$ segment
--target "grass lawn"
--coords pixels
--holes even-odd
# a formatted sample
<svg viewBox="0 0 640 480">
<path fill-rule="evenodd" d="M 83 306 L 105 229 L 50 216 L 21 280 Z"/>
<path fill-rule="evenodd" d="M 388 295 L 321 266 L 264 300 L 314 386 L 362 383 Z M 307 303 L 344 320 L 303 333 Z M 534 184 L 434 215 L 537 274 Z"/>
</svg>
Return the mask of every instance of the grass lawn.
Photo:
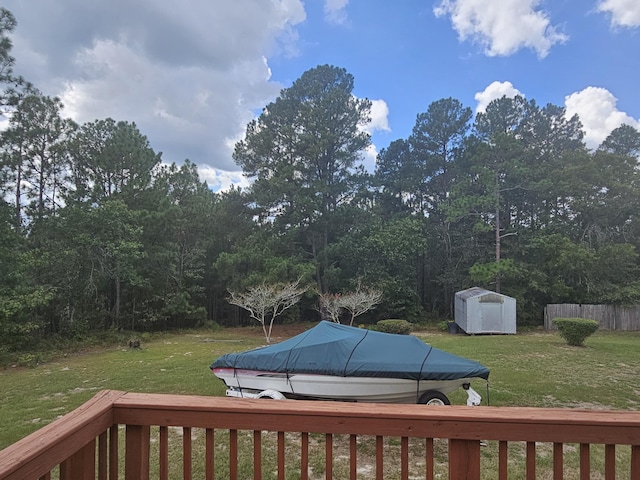
<svg viewBox="0 0 640 480">
<path fill-rule="evenodd" d="M 159 334 L 143 339 L 141 349 L 131 349 L 126 345 L 95 349 L 87 352 L 60 357 L 32 368 L 10 366 L 0 372 L 0 449 L 12 443 L 82 404 L 100 390 L 107 389 L 142 392 L 206 395 L 224 395 L 223 384 L 210 373 L 208 366 L 220 354 L 253 348 L 265 344 L 261 329 L 254 327 L 213 331 L 191 331 L 179 334 Z M 555 333 L 537 332 L 506 336 L 476 336 L 452 335 L 435 331 L 422 331 L 415 334 L 434 346 L 458 355 L 479 361 L 491 369 L 489 397 L 490 404 L 497 406 L 525 406 L 637 410 L 640 403 L 640 332 L 598 332 L 586 340 L 584 347 L 570 347 Z M 274 326 L 274 341 L 279 341 L 311 326 Z M 477 381 L 472 385 L 483 397 L 483 405 L 488 400 L 485 382 Z M 465 404 L 465 392 L 458 391 L 450 397 L 453 404 Z"/>
<path fill-rule="evenodd" d="M 142 341 L 141 349 L 130 349 L 126 344 L 59 357 L 34 368 L 20 367 L 10 367 L 0 372 L 0 449 L 12 443 L 82 404 L 100 390 L 107 389 L 141 392 L 205 395 L 224 395 L 223 384 L 212 375 L 208 367 L 217 356 L 223 353 L 253 348 L 265 343 L 255 328 L 247 328 L 242 334 L 236 330 L 220 330 L 215 332 L 195 331 L 179 334 L 159 334 Z"/>
</svg>

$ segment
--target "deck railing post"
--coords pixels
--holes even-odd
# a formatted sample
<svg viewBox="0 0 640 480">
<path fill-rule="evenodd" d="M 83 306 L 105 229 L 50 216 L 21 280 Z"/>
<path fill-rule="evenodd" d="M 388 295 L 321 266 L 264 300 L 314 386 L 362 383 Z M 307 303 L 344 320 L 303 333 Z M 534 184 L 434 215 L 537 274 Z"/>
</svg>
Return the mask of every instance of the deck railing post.
<svg viewBox="0 0 640 480">
<path fill-rule="evenodd" d="M 126 425 L 126 432 L 125 472 L 125 480 L 149 480 L 149 466 L 150 444 L 150 426 L 134 425 Z"/>
<path fill-rule="evenodd" d="M 471 440 L 449 439 L 449 480 L 480 480 L 480 442 L 476 440 Z"/>
</svg>

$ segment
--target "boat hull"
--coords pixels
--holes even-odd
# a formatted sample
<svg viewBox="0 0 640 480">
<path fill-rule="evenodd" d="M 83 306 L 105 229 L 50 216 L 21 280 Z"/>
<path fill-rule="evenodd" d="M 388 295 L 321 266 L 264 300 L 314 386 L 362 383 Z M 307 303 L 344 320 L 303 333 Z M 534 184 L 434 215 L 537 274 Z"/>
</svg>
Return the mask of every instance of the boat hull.
<svg viewBox="0 0 640 480">
<path fill-rule="evenodd" d="M 308 398 L 357 402 L 398 403 L 415 404 L 425 392 L 433 390 L 446 394 L 472 382 L 470 377 L 451 380 L 414 380 L 379 377 L 342 377 L 338 376 L 291 373 L 289 374 L 218 367 L 213 369 L 213 373 L 225 383 L 228 388 L 236 392 L 236 396 L 242 396 L 243 389 L 250 396 L 262 391 L 273 390 L 281 393 L 288 398 Z"/>
</svg>

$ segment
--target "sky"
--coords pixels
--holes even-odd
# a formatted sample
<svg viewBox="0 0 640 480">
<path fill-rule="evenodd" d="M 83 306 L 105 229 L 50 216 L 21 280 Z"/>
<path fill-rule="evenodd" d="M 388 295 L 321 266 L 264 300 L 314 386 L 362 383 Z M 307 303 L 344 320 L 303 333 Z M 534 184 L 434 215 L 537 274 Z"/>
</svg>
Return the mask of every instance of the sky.
<svg viewBox="0 0 640 480">
<path fill-rule="evenodd" d="M 372 120 L 367 129 L 372 136 L 372 147 L 362 156 L 366 169 L 374 171 L 376 154 L 394 140 L 410 136 L 418 114 L 426 111 L 430 103 L 450 96 L 478 113 L 495 97 L 520 95 L 542 106 L 549 103 L 566 107 L 568 116 L 580 115 L 588 148 L 596 148 L 613 129 L 625 123 L 640 129 L 640 0 L 181 0 L 3 0 L 3 6 L 13 13 L 18 23 L 12 35 L 15 70 L 47 95 L 61 98 L 65 115 L 80 123 L 109 118 L 135 123 L 166 163 L 196 162 L 201 177 L 214 191 L 248 183 L 231 157 L 235 143 L 243 137 L 247 124 L 308 69 L 325 64 L 344 68 L 355 77 L 354 96 L 372 100 Z"/>
</svg>

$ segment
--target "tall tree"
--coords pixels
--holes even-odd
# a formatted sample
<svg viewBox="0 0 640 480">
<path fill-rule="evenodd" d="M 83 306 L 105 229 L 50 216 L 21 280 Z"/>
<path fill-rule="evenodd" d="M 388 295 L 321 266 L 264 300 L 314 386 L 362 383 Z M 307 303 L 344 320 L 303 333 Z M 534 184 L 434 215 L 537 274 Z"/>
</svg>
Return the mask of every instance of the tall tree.
<svg viewBox="0 0 640 480">
<path fill-rule="evenodd" d="M 38 313 L 40 309 L 47 306 L 52 296 L 51 290 L 33 283 L 30 278 L 29 269 L 31 264 L 37 261 L 34 255 L 25 247 L 25 238 L 13 228 L 12 213 L 9 205 L 0 199 L 0 350 L 16 350 L 24 347 L 36 338 L 42 327 L 41 317 Z"/>
<path fill-rule="evenodd" d="M 599 149 L 610 153 L 632 157 L 640 160 L 640 130 L 629 125 L 624 124 L 612 131 L 599 147 Z"/>
<path fill-rule="evenodd" d="M 403 211 L 410 213 L 418 213 L 425 210 L 424 203 L 423 187 L 425 166 L 420 162 L 418 156 L 413 154 L 412 144 L 408 140 L 396 139 L 386 148 L 381 149 L 377 157 L 376 165 L 373 182 L 378 192 L 377 203 L 383 211 L 391 214 Z"/>
<path fill-rule="evenodd" d="M 359 281 L 372 290 L 384 291 L 384 297 L 376 311 L 383 318 L 405 318 L 411 320 L 417 320 L 422 312 L 418 288 L 419 266 L 417 260 L 426 247 L 426 240 L 422 220 L 411 216 L 398 215 L 394 218 L 384 218 L 370 214 L 367 221 L 360 221 L 330 249 L 341 274 L 340 290 L 345 291 L 357 289 Z"/>
<path fill-rule="evenodd" d="M 10 36 L 17 24 L 15 17 L 10 11 L 3 7 L 0 7 L 0 89 L 0 117 L 10 111 L 18 102 L 21 97 L 26 93 L 35 93 L 33 86 L 22 77 L 14 73 L 15 58 L 11 55 L 12 43 Z"/>
<path fill-rule="evenodd" d="M 446 278 L 450 279 L 456 276 L 455 272 L 459 267 L 460 259 L 465 255 L 454 242 L 455 234 L 452 235 L 450 220 L 445 215 L 456 176 L 457 162 L 464 150 L 465 141 L 468 135 L 472 113 L 471 109 L 462 105 L 457 99 L 445 98 L 431 103 L 425 112 L 418 115 L 409 140 L 413 149 L 413 155 L 424 171 L 419 190 L 423 199 L 423 213 L 425 220 L 425 232 L 429 247 L 420 258 L 421 270 L 420 294 L 423 304 L 433 304 L 435 295 L 440 296 L 442 305 L 453 305 L 455 290 L 449 281 L 441 281 Z M 435 280 L 439 283 L 438 288 L 434 289 Z"/>
<path fill-rule="evenodd" d="M 448 209 L 449 219 L 458 219 L 468 216 L 475 217 L 475 234 L 489 241 L 488 233 L 493 232 L 494 260 L 487 268 L 495 273 L 493 288 L 500 293 L 502 277 L 510 267 L 510 263 L 500 263 L 503 255 L 502 248 L 502 239 L 517 233 L 517 227 L 513 221 L 512 194 L 526 187 L 523 182 L 526 169 L 528 152 L 520 140 L 520 133 L 530 114 L 532 106 L 521 97 L 512 98 L 504 97 L 492 101 L 487 107 L 486 111 L 478 113 L 474 125 L 474 136 L 467 141 L 466 153 Z"/>
<path fill-rule="evenodd" d="M 124 324 L 122 320 L 123 291 L 124 287 L 134 287 L 148 281 L 140 276 L 139 261 L 146 257 L 141 238 L 142 234 L 139 218 L 139 213 L 129 209 L 123 201 L 118 199 L 109 199 L 98 207 L 88 210 L 83 216 L 85 227 L 82 236 L 78 239 L 87 259 L 91 264 L 90 276 L 86 280 L 96 293 L 98 298 L 103 298 L 108 312 L 108 322 L 105 327 L 132 328 L 133 324 Z"/>
<path fill-rule="evenodd" d="M 87 123 L 81 126 L 73 141 L 71 154 L 74 189 L 70 196 L 70 200 L 99 202 L 117 193 L 130 207 L 135 208 L 135 202 L 145 189 L 150 187 L 154 169 L 161 161 L 161 153 L 155 153 L 147 139 L 138 129 L 135 123 L 121 121 L 117 122 L 109 118 Z"/>
<path fill-rule="evenodd" d="M 530 231 L 557 226 L 559 218 L 564 221 L 564 205 L 567 199 L 567 184 L 573 180 L 567 173 L 574 161 L 579 159 L 586 151 L 583 139 L 584 135 L 581 122 L 576 114 L 568 119 L 565 108 L 549 104 L 540 109 L 533 100 L 528 102 L 527 115 L 514 133 L 519 142 L 527 152 L 526 163 L 521 166 L 523 188 L 512 192 L 511 201 L 515 211 L 513 219 L 514 224 L 524 227 Z"/>
<path fill-rule="evenodd" d="M 640 240 L 638 226 L 638 212 L 640 208 L 640 174 L 638 170 L 636 158 L 599 150 L 595 152 L 582 155 L 579 163 L 569 166 L 573 177 L 568 185 L 567 216 L 573 227 L 570 231 L 575 241 L 585 241 L 595 248 L 614 243 L 632 242 L 637 244 Z"/>
<path fill-rule="evenodd" d="M 472 112 L 469 107 L 464 107 L 459 101 L 452 98 L 448 98 L 431 103 L 426 112 L 418 115 L 409 140 L 413 148 L 413 154 L 424 168 L 423 188 L 429 215 L 437 214 L 442 215 L 441 209 L 449 194 L 453 177 L 450 171 L 451 165 L 460 151 L 469 129 Z"/>
<path fill-rule="evenodd" d="M 236 145 L 233 158 L 242 168 L 246 175 L 255 178 L 251 191 L 256 204 L 263 208 L 264 215 L 274 221 L 275 227 L 282 232 L 296 230 L 316 268 L 316 280 L 319 291 L 324 294 L 329 288 L 327 274 L 330 266 L 324 253 L 327 247 L 338 236 L 336 220 L 342 207 L 352 199 L 358 188 L 359 174 L 363 173 L 362 165 L 358 163 L 371 139 L 363 129 L 369 120 L 371 101 L 357 98 L 353 94 L 354 78 L 343 69 L 327 65 L 322 65 L 307 71 L 289 88 L 282 90 L 276 101 L 266 106 L 259 118 L 248 125 L 245 138 Z"/>
<path fill-rule="evenodd" d="M 154 178 L 153 187 L 146 192 L 146 198 L 137 202 L 138 208 L 143 208 L 140 219 L 144 232 L 142 238 L 146 255 L 142 272 L 149 278 L 139 302 L 141 309 L 154 311 L 153 317 L 163 328 L 191 326 L 205 320 L 204 295 L 205 288 L 204 277 L 207 266 L 206 257 L 208 248 L 217 231 L 213 216 L 217 199 L 215 194 L 200 180 L 196 165 L 187 160 L 181 165 L 161 166 Z"/>
<path fill-rule="evenodd" d="M 15 199 L 15 222 L 17 227 L 21 226 L 24 209 L 22 202 L 23 194 L 31 201 L 27 209 L 33 219 L 41 219 L 48 214 L 55 214 L 56 209 L 60 207 L 62 200 L 68 186 L 67 153 L 69 140 L 77 126 L 72 120 L 62 118 L 61 113 L 63 107 L 59 99 L 37 95 L 28 95 L 21 100 L 12 115 L 7 129 L 3 132 L 1 137 L 4 148 L 3 163 L 11 172 L 10 176 L 13 187 L 12 195 Z"/>
</svg>

